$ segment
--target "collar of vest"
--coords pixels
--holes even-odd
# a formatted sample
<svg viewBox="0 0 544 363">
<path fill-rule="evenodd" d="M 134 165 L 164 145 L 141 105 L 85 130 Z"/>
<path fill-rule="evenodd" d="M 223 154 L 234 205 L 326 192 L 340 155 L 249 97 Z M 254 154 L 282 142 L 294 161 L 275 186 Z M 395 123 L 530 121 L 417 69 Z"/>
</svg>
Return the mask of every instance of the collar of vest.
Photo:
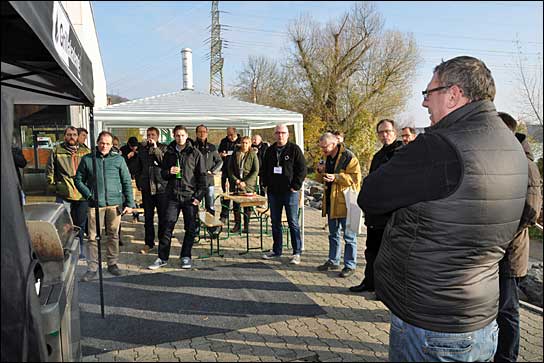
<svg viewBox="0 0 544 363">
<path fill-rule="evenodd" d="M 476 113 L 482 112 L 495 111 L 495 107 L 492 101 L 486 100 L 480 101 L 475 101 L 465 105 L 462 107 L 452 112 L 447 115 L 434 125 L 429 127 L 425 128 L 425 132 L 431 131 L 435 131 L 441 129 L 448 128 L 457 123 Z"/>
</svg>

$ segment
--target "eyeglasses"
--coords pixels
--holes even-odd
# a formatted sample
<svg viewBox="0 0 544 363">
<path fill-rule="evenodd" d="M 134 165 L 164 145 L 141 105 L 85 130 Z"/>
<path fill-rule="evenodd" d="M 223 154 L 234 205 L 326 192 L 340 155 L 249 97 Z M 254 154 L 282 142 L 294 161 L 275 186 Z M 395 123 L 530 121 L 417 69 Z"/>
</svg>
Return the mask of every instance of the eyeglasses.
<svg viewBox="0 0 544 363">
<path fill-rule="evenodd" d="M 422 91 L 422 93 L 424 100 L 427 100 L 429 96 L 432 92 L 443 90 L 452 87 L 452 85 L 448 85 L 444 86 L 438 87 L 431 89 Z"/>
<path fill-rule="evenodd" d="M 394 132 L 394 130 L 392 129 L 385 129 L 387 130 L 378 131 L 377 133 L 381 135 L 382 134 L 388 133 L 389 134 Z"/>
</svg>

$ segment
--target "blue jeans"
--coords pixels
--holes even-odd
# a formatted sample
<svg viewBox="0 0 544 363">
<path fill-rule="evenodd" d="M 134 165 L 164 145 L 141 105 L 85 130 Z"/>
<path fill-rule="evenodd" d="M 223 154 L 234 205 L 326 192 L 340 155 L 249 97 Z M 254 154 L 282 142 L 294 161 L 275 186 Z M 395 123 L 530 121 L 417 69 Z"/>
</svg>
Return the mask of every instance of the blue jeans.
<svg viewBox="0 0 544 363">
<path fill-rule="evenodd" d="M 301 254 L 301 237 L 300 228 L 298 220 L 299 198 L 300 191 L 292 192 L 291 191 L 281 194 L 268 194 L 268 198 L 271 216 L 272 231 L 273 237 L 273 252 L 278 255 L 282 255 L 282 248 L 283 240 L 281 220 L 283 207 L 285 207 L 291 238 L 293 250 L 293 254 Z"/>
<path fill-rule="evenodd" d="M 499 327 L 499 333 L 497 350 L 494 359 L 495 362 L 516 362 L 518 357 L 520 337 L 519 311 L 518 280 L 516 277 L 499 276 L 499 286 L 500 290 L 499 301 L 499 310 L 497 318 L 497 322 Z"/>
<path fill-rule="evenodd" d="M 214 199 L 215 195 L 214 190 L 214 185 L 211 185 L 207 187 L 205 197 L 205 207 L 207 211 L 213 215 L 215 215 Z"/>
<path fill-rule="evenodd" d="M 427 330 L 416 327 L 405 322 L 391 313 L 390 339 L 389 350 L 389 361 L 394 362 L 406 362 L 410 361 L 415 362 L 438 361 L 442 362 L 453 361 L 462 361 L 467 362 L 482 361 L 487 362 L 492 360 L 497 346 L 498 334 L 498 326 L 495 319 L 485 327 L 473 332 L 461 333 L 444 333 Z"/>
<path fill-rule="evenodd" d="M 346 218 L 328 219 L 329 233 L 329 260 L 336 265 L 339 265 L 340 261 L 341 253 L 340 226 L 343 231 L 345 244 L 344 259 L 344 266 L 351 269 L 356 269 L 357 245 L 356 233 L 346 229 Z"/>
</svg>

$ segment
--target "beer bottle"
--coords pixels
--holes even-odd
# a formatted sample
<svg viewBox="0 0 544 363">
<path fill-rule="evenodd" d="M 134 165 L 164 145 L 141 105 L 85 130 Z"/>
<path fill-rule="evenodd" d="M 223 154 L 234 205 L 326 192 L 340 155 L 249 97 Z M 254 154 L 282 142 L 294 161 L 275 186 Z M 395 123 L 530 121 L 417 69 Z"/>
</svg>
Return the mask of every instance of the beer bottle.
<svg viewBox="0 0 544 363">
<path fill-rule="evenodd" d="M 179 157 L 177 160 L 177 164 L 176 165 L 179 169 L 177 173 L 176 174 L 176 179 L 180 179 L 182 178 L 180 165 L 179 161 Z"/>
</svg>

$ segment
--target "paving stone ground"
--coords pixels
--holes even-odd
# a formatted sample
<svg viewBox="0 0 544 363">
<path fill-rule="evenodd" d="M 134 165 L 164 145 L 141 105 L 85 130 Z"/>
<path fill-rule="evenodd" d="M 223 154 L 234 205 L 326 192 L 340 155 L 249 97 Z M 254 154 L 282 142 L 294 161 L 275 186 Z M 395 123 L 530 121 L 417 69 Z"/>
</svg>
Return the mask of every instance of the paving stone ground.
<svg viewBox="0 0 544 363">
<path fill-rule="evenodd" d="M 314 317 L 301 317 L 238 330 L 196 338 L 82 357 L 84 361 L 176 361 L 189 362 L 314 361 L 388 361 L 389 313 L 385 306 L 371 293 L 355 294 L 348 292 L 348 287 L 360 283 L 364 268 L 364 234 L 358 237 L 358 271 L 348 279 L 338 277 L 338 272 L 317 272 L 316 267 L 327 259 L 328 248 L 327 231 L 323 229 L 326 220 L 321 217 L 321 211 L 306 207 L 305 220 L 305 243 L 301 265 L 289 265 L 287 256 L 283 261 L 265 261 L 269 266 L 297 286 L 327 313 Z M 180 245 L 179 240 L 173 239 L 170 263 L 166 268 L 154 272 L 145 268 L 156 259 L 156 254 L 142 255 L 137 252 L 143 247 L 144 223 L 131 223 L 132 216 L 123 216 L 122 233 L 125 246 L 121 247 L 120 267 L 127 270 L 129 274 L 141 274 L 162 272 L 177 268 Z M 521 308 L 521 344 L 519 361 L 543 361 L 543 347 L 542 314 Z M 234 237 L 221 242 L 225 254 L 224 258 L 215 257 L 193 261 L 196 275 L 199 268 L 213 267 L 225 264 L 261 261 L 262 252 L 256 250 L 241 256 L 237 254 L 245 249 L 245 238 Z M 209 245 L 203 241 L 194 247 L 193 256 L 205 253 Z M 252 245 L 258 246 L 258 224 L 252 221 Z M 175 235 L 182 239 L 182 218 L 176 226 Z M 77 274 L 82 275 L 85 269 L 84 263 L 80 261 Z M 272 237 L 265 237 L 265 248 L 271 248 Z M 112 277 L 104 270 L 104 278 Z"/>
</svg>

